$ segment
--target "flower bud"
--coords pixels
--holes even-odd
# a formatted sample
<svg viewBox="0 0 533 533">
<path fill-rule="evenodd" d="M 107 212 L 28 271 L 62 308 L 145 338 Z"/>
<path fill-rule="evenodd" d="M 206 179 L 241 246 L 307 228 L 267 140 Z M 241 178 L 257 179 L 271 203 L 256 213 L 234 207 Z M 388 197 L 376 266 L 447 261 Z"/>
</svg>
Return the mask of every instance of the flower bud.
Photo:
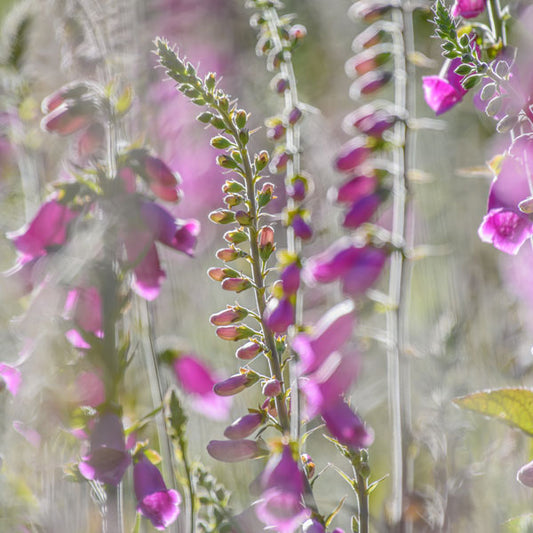
<svg viewBox="0 0 533 533">
<path fill-rule="evenodd" d="M 288 196 L 294 200 L 298 202 L 302 202 L 305 198 L 307 193 L 307 189 L 306 182 L 300 177 L 295 177 L 290 185 L 288 185 L 286 191 Z"/>
<path fill-rule="evenodd" d="M 350 97 L 356 101 L 361 95 L 368 95 L 378 91 L 392 79 L 392 73 L 389 71 L 375 70 L 365 74 L 355 81 L 350 88 Z"/>
<path fill-rule="evenodd" d="M 94 90 L 94 87 L 85 82 L 76 81 L 65 85 L 42 100 L 41 108 L 43 114 L 47 114 L 68 101 L 66 100 L 78 100 L 87 94 L 90 90 Z"/>
<path fill-rule="evenodd" d="M 272 90 L 273 90 L 279 94 L 281 94 L 286 91 L 289 87 L 289 83 L 288 79 L 281 75 L 276 75 L 271 81 L 271 86 Z"/>
<path fill-rule="evenodd" d="M 273 197 L 274 187 L 273 183 L 268 182 L 264 183 L 261 189 L 257 194 L 257 203 L 259 208 L 261 208 L 268 204 Z"/>
<path fill-rule="evenodd" d="M 231 180 L 227 180 L 222 187 L 222 189 L 223 193 L 228 194 L 235 193 L 239 193 L 245 190 L 245 189 L 244 185 L 237 181 Z"/>
<path fill-rule="evenodd" d="M 252 286 L 251 281 L 245 278 L 236 277 L 232 278 L 227 278 L 223 280 L 221 285 L 222 289 L 238 293 L 248 289 Z"/>
<path fill-rule="evenodd" d="M 246 257 L 247 253 L 242 250 L 238 249 L 234 247 L 219 249 L 216 253 L 216 257 L 222 261 L 227 262 L 233 261 L 239 258 Z"/>
<path fill-rule="evenodd" d="M 240 210 L 236 212 L 234 216 L 236 221 L 243 226 L 249 226 L 252 221 L 252 217 L 251 216 L 248 212 L 241 210 Z"/>
<path fill-rule="evenodd" d="M 229 208 L 234 207 L 242 203 L 243 203 L 244 199 L 240 194 L 229 194 L 224 197 L 223 201 Z"/>
<path fill-rule="evenodd" d="M 355 19 L 361 19 L 368 23 L 378 20 L 389 12 L 396 3 L 389 0 L 363 0 L 352 5 L 349 11 L 350 16 Z"/>
<path fill-rule="evenodd" d="M 223 237 L 227 242 L 234 244 L 239 244 L 248 240 L 248 236 L 245 231 L 237 230 L 233 230 L 226 232 Z"/>
<path fill-rule="evenodd" d="M 255 155 L 254 160 L 255 166 L 257 171 L 259 172 L 265 168 L 269 161 L 269 157 L 268 153 L 264 149 L 257 154 Z"/>
<path fill-rule="evenodd" d="M 213 222 L 219 224 L 227 224 L 235 221 L 235 212 L 228 210 L 220 208 L 214 211 L 209 214 L 209 219 Z"/>
<path fill-rule="evenodd" d="M 239 274 L 237 271 L 229 268 L 213 267 L 208 270 L 208 275 L 215 281 L 222 281 L 228 278 L 236 278 Z"/>
<path fill-rule="evenodd" d="M 252 340 L 244 345 L 237 349 L 236 353 L 236 357 L 242 360 L 249 360 L 253 359 L 263 351 L 262 347 L 256 340 Z"/>
<path fill-rule="evenodd" d="M 248 311 L 246 309 L 239 306 L 228 306 L 227 309 L 211 315 L 210 320 L 211 324 L 218 326 L 223 326 L 235 323 L 243 319 L 248 315 Z"/>
<path fill-rule="evenodd" d="M 372 193 L 376 190 L 378 181 L 375 176 L 357 175 L 346 182 L 337 190 L 337 201 L 341 203 L 348 203 L 352 204 L 367 195 Z"/>
<path fill-rule="evenodd" d="M 225 441 L 211 440 L 207 446 L 208 455 L 220 461 L 232 463 L 254 458 L 263 455 L 256 441 L 243 439 L 239 440 L 229 440 Z"/>
<path fill-rule="evenodd" d="M 240 130 L 242 130 L 246 125 L 246 121 L 247 123 L 248 116 L 245 110 L 241 109 L 240 109 L 235 112 L 234 118 L 235 116 L 235 123 Z"/>
<path fill-rule="evenodd" d="M 298 107 L 294 107 L 290 112 L 288 116 L 288 120 L 289 124 L 293 125 L 297 123 L 300 119 L 302 116 L 302 112 Z"/>
<path fill-rule="evenodd" d="M 281 383 L 277 379 L 273 378 L 263 383 L 262 391 L 263 395 L 269 397 L 273 397 L 278 396 L 281 392 L 282 388 L 281 387 Z"/>
<path fill-rule="evenodd" d="M 384 108 L 378 109 L 371 105 L 365 105 L 346 116 L 343 125 L 348 131 L 355 127 L 362 133 L 377 138 L 381 138 L 383 132 L 392 127 L 398 119 L 398 116 Z"/>
<path fill-rule="evenodd" d="M 311 479 L 314 475 L 316 466 L 313 460 L 309 454 L 305 453 L 301 455 L 301 460 L 303 464 L 306 475 L 308 479 Z"/>
<path fill-rule="evenodd" d="M 360 52 L 348 60 L 345 65 L 345 69 L 348 76 L 352 76 L 354 74 L 361 76 L 378 68 L 389 60 L 391 56 L 391 50 L 389 45 L 383 44 Z"/>
<path fill-rule="evenodd" d="M 376 211 L 383 201 L 379 194 L 373 193 L 360 199 L 354 203 L 346 214 L 343 223 L 343 227 L 355 229 L 365 222 L 369 220 Z"/>
<path fill-rule="evenodd" d="M 277 123 L 277 124 L 267 130 L 266 134 L 268 139 L 276 141 L 281 139 L 285 136 L 286 130 L 285 126 L 281 123 Z"/>
<path fill-rule="evenodd" d="M 274 156 L 270 165 L 270 169 L 272 173 L 279 172 L 283 172 L 286 168 L 288 162 L 292 157 L 286 150 L 282 150 L 277 152 Z"/>
<path fill-rule="evenodd" d="M 255 334 L 256 332 L 244 325 L 234 326 L 236 325 L 224 325 L 226 326 L 221 326 L 216 329 L 217 336 L 223 340 L 232 341 L 237 341 L 241 340 L 246 339 Z"/>
<path fill-rule="evenodd" d="M 290 40 L 294 41 L 298 41 L 302 39 L 307 35 L 307 31 L 306 27 L 300 24 L 294 24 L 289 30 L 289 36 Z"/>
<path fill-rule="evenodd" d="M 294 307 L 288 299 L 284 298 L 280 300 L 273 298 L 268 302 L 265 312 L 264 319 L 267 326 L 275 333 L 284 333 L 290 325 L 294 323 Z"/>
<path fill-rule="evenodd" d="M 352 51 L 357 52 L 362 48 L 366 49 L 374 46 L 382 41 L 387 34 L 385 30 L 380 27 L 375 25 L 369 27 L 362 32 L 358 34 L 355 38 L 352 43 Z"/>
<path fill-rule="evenodd" d="M 284 268 L 281 274 L 281 279 L 283 291 L 284 295 L 292 295 L 296 293 L 300 285 L 300 268 L 297 263 L 292 263 Z"/>
<path fill-rule="evenodd" d="M 533 487 L 533 461 L 521 467 L 517 473 L 517 480 L 523 485 L 529 487 Z"/>
<path fill-rule="evenodd" d="M 270 226 L 264 226 L 259 232 L 258 237 L 258 244 L 260 256 L 263 261 L 267 261 L 270 256 L 275 249 L 274 236 L 274 229 Z"/>
<path fill-rule="evenodd" d="M 301 215 L 297 214 L 293 217 L 291 225 L 294 231 L 295 236 L 303 240 L 308 240 L 312 238 L 313 232 L 311 228 L 307 222 L 303 219 Z"/>
<path fill-rule="evenodd" d="M 238 166 L 237 162 L 231 157 L 230 156 L 226 154 L 222 154 L 222 155 L 217 156 L 216 160 L 218 165 L 223 168 L 230 169 L 236 169 Z"/>
<path fill-rule="evenodd" d="M 234 395 L 255 384 L 258 380 L 260 376 L 249 370 L 242 373 L 234 375 L 221 382 L 216 383 L 213 387 L 213 391 L 220 396 L 229 396 Z"/>
<path fill-rule="evenodd" d="M 263 415 L 260 413 L 251 413 L 241 417 L 233 422 L 232 424 L 225 429 L 224 436 L 229 439 L 234 440 L 243 439 L 251 435 L 263 422 Z"/>
<path fill-rule="evenodd" d="M 368 147 L 367 138 L 362 136 L 358 136 L 343 145 L 339 151 L 335 163 L 336 168 L 340 171 L 350 171 L 364 163 L 371 154 L 372 150 Z"/>
<path fill-rule="evenodd" d="M 460 16 L 467 19 L 474 18 L 478 16 L 483 12 L 485 8 L 486 0 L 456 0 L 451 10 L 451 15 L 454 17 L 458 17 Z"/>
<path fill-rule="evenodd" d="M 61 135 L 68 135 L 87 127 L 94 120 L 97 109 L 95 103 L 91 101 L 81 101 L 71 104 L 73 105 L 62 104 L 54 109 L 42 119 L 41 126 L 44 130 Z"/>
</svg>

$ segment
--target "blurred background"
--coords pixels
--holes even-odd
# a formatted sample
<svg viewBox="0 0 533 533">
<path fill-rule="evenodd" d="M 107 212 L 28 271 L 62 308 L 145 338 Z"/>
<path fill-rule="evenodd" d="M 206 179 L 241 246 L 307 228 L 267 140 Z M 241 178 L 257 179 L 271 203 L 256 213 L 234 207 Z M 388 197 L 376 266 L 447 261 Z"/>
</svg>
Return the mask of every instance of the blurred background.
<svg viewBox="0 0 533 533">
<path fill-rule="evenodd" d="M 255 32 L 248 25 L 251 12 L 238 0 L 68 0 L 0 1 L 1 44 L 0 103 L 0 269 L 6 271 L 15 263 L 15 250 L 3 234 L 20 228 L 36 211 L 53 182 L 65 174 L 72 147 L 67 139 L 44 134 L 39 127 L 41 99 L 68 81 L 86 78 L 100 81 L 110 76 L 133 86 L 137 97 L 127 125 L 129 140 L 143 139 L 182 177 L 185 200 L 173 209 L 175 216 L 199 218 L 203 228 L 195 259 L 161 252 L 168 276 L 158 301 L 148 306 L 135 300 L 127 324 L 139 355 L 126 377 L 125 413 L 149 412 L 153 399 L 146 385 L 147 365 L 142 355 L 154 343 L 160 349 L 171 347 L 199 354 L 222 376 L 233 375 L 239 366 L 232 345 L 217 338 L 207 319 L 234 300 L 206 276 L 207 268 L 218 264 L 213 252 L 221 246 L 222 229 L 210 223 L 206 215 L 221 204 L 224 175 L 215 164 L 216 151 L 209 146 L 210 133 L 194 120 L 199 109 L 185 100 L 155 65 L 152 40 L 157 36 L 165 37 L 205 73 L 212 70 L 223 76 L 222 85 L 252 116 L 251 125 L 260 129 L 253 139 L 253 149 L 273 149 L 266 137 L 265 119 L 280 112 L 284 103 L 267 87 L 272 76 L 255 52 Z M 463 102 L 439 120 L 439 130 L 421 130 L 416 137 L 416 170 L 412 176 L 409 226 L 413 244 L 420 251 L 410 270 L 408 337 L 412 434 L 406 437 L 407 461 L 413 488 L 403 504 L 416 532 L 528 531 L 527 526 L 504 525 L 510 518 L 531 511 L 531 491 L 516 482 L 516 470 L 531 459 L 530 444 L 524 434 L 456 408 L 451 399 L 484 388 L 532 385 L 533 281 L 529 272 L 533 253 L 526 245 L 517 257 L 506 256 L 478 240 L 477 229 L 484 214 L 491 176 L 485 164 L 495 152 L 492 121 L 480 114 L 467 94 Z M 0 359 L 9 363 L 25 356 L 25 389 L 14 399 L 4 391 L 0 394 L 0 531 L 25 531 L 68 532 L 99 531 L 98 507 L 90 501 L 88 487 L 65 480 L 64 465 L 77 460 L 76 441 L 62 427 L 61 406 L 73 394 L 69 350 L 57 318 L 61 313 L 58 297 L 48 293 L 18 300 L 7 278 L 0 281 Z M 353 54 L 350 44 L 361 28 L 346 16 L 350 1 L 285 1 L 286 12 L 296 12 L 296 21 L 307 26 L 308 36 L 293 55 L 301 100 L 309 106 L 302 125 L 304 169 L 312 175 L 316 187 L 310 202 L 316 236 L 303 252 L 308 257 L 341 235 L 339 208 L 327 200 L 329 189 L 341 181 L 331 165 L 337 149 L 350 137 L 340 128 L 344 116 L 360 105 L 348 97 L 350 83 L 343 65 Z M 373 481 L 391 472 L 385 345 L 378 340 L 385 330 L 385 314 L 380 304 L 367 300 L 358 304 L 358 328 L 352 344 L 362 355 L 362 371 L 353 390 L 352 403 L 375 432 L 376 439 L 369 452 Z M 208 440 L 221 438 L 228 421 L 215 422 L 189 410 L 190 457 L 204 461 L 232 493 L 232 506 L 238 513 L 250 503 L 248 485 L 261 470 L 260 460 L 232 468 L 211 459 L 204 450 Z M 318 431 L 306 443 L 321 475 L 315 486 L 319 508 L 327 515 L 345 495 L 347 500 L 333 525 L 347 529 L 356 499 L 329 463 L 348 468 Z M 438 73 L 441 65 L 439 42 L 432 37 L 429 9 L 415 13 L 416 47 L 425 57 L 411 86 L 417 92 L 415 117 L 435 118 L 422 97 L 421 76 Z M 306 290 L 305 321 L 312 323 L 342 297 L 339 287 L 329 286 Z M 386 532 L 390 480 L 386 476 L 371 497 L 372 530 Z M 234 399 L 231 421 L 245 413 L 246 407 L 262 401 L 254 388 Z M 126 501 L 126 532 L 134 526 L 134 503 Z M 14 38 L 19 40 L 20 55 L 13 59 L 5 54 Z M 162 379 L 167 387 L 175 383 L 170 370 L 163 369 Z M 36 442 L 27 431 L 37 429 L 43 440 Z M 378 287 L 386 291 L 387 271 Z M 391 87 L 378 96 L 391 98 Z M 271 177 L 281 187 L 283 176 Z"/>
</svg>

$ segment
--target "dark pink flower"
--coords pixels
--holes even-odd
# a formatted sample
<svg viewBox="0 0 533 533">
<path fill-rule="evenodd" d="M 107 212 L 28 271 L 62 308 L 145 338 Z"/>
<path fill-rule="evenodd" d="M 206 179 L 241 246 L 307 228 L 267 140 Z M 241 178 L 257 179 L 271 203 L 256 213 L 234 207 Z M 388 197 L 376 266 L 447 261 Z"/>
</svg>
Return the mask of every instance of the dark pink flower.
<svg viewBox="0 0 533 533">
<path fill-rule="evenodd" d="M 359 250 L 362 250 L 357 259 L 352 264 L 342 277 L 342 288 L 344 294 L 355 297 L 364 294 L 377 280 L 381 274 L 388 256 L 388 254 L 382 249 L 367 246 Z"/>
<path fill-rule="evenodd" d="M 282 389 L 280 381 L 274 378 L 272 378 L 264 383 L 262 389 L 262 394 L 268 397 L 273 397 L 277 396 L 281 393 Z"/>
<path fill-rule="evenodd" d="M 22 380 L 20 370 L 10 365 L 4 363 L 0 363 L 0 390 L 5 388 L 14 396 L 17 394 Z"/>
<path fill-rule="evenodd" d="M 263 349 L 260 344 L 256 341 L 253 340 L 239 347 L 236 352 L 236 357 L 242 360 L 249 360 L 254 359 L 257 355 L 263 351 Z"/>
<path fill-rule="evenodd" d="M 229 426 L 225 429 L 224 434 L 225 437 L 232 440 L 244 439 L 249 436 L 258 428 L 262 425 L 264 416 L 260 413 L 250 413 L 243 416 L 236 420 Z"/>
<path fill-rule="evenodd" d="M 371 155 L 372 151 L 367 144 L 367 137 L 359 136 L 349 141 L 341 147 L 337 156 L 335 163 L 335 165 L 338 170 L 348 172 L 359 166 Z"/>
<path fill-rule="evenodd" d="M 300 214 L 296 214 L 292 220 L 291 225 L 294 231 L 295 236 L 303 240 L 309 240 L 313 235 L 312 227 L 308 224 Z"/>
<path fill-rule="evenodd" d="M 375 193 L 363 197 L 354 202 L 346 214 L 342 225 L 346 228 L 350 228 L 354 229 L 366 222 L 372 217 L 382 203 L 382 199 L 380 195 Z"/>
<path fill-rule="evenodd" d="M 280 300 L 273 298 L 268 303 L 264 315 L 264 319 L 269 329 L 276 333 L 284 333 L 290 325 L 294 323 L 294 307 L 288 299 L 284 298 Z"/>
<path fill-rule="evenodd" d="M 218 420 L 226 419 L 229 413 L 231 402 L 231 398 L 222 398 L 213 392 L 213 386 L 216 384 L 217 380 L 205 363 L 201 361 L 194 355 L 189 354 L 177 356 L 172 363 L 178 384 L 190 397 L 193 409 L 213 419 Z"/>
<path fill-rule="evenodd" d="M 91 433 L 90 440 L 90 453 L 78 464 L 80 473 L 88 480 L 96 480 L 116 487 L 120 482 L 131 461 L 130 455 L 126 450 L 124 431 L 121 419 L 114 413 L 108 412 L 100 415 Z"/>
<path fill-rule="evenodd" d="M 134 464 L 133 477 L 134 489 L 138 504 L 137 509 L 143 516 L 149 519 L 154 527 L 159 530 L 163 530 L 176 520 L 180 512 L 179 505 L 181 502 L 181 498 L 178 492 L 167 488 L 159 469 L 148 460 L 143 453 L 142 457 Z"/>
<path fill-rule="evenodd" d="M 350 339 L 355 324 L 354 305 L 352 301 L 347 300 L 330 309 L 319 321 L 315 326 L 311 334 L 305 333 L 300 333 L 294 338 L 292 347 L 299 356 L 300 365 L 298 370 L 302 374 L 309 374 L 317 370 L 324 362 L 330 354 L 336 351 Z"/>
<path fill-rule="evenodd" d="M 530 195 L 529 186 L 527 176 L 533 151 L 533 138 L 527 137 L 521 137 L 512 145 L 501 166 L 501 170 L 492 182 L 489 195 L 487 214 L 479 228 L 478 233 L 482 241 L 491 243 L 498 249 L 509 254 L 515 255 L 526 240 L 533 235 L 533 223 L 529 217 L 518 209 L 518 204 Z"/>
<path fill-rule="evenodd" d="M 378 182 L 375 176 L 361 175 L 356 175 L 339 187 L 337 194 L 337 201 L 343 203 L 348 203 L 352 204 L 364 197 L 375 192 L 378 186 Z"/>
<path fill-rule="evenodd" d="M 60 135 L 68 135 L 87 127 L 93 122 L 96 109 L 94 102 L 87 100 L 81 100 L 71 104 L 61 104 L 44 117 L 41 122 L 41 127 L 45 130 L 52 133 L 56 133 Z"/>
<path fill-rule="evenodd" d="M 229 440 L 225 441 L 211 440 L 207 446 L 207 450 L 210 456 L 220 461 L 233 463 L 257 457 L 263 454 L 256 441 L 244 439 L 240 439 L 238 440 Z"/>
<path fill-rule="evenodd" d="M 258 375 L 250 371 L 246 371 L 232 376 L 220 382 L 216 383 L 213 387 L 213 391 L 220 396 L 231 396 L 237 394 L 257 382 L 258 378 Z"/>
<path fill-rule="evenodd" d="M 14 242 L 13 243 L 24 259 L 32 259 L 46 254 L 50 248 L 64 244 L 67 237 L 69 223 L 79 215 L 64 204 L 59 203 L 56 199 L 50 199 L 41 206 L 31 222 L 16 232 L 7 233 L 7 237 Z"/>
<path fill-rule="evenodd" d="M 296 263 L 291 263 L 282 270 L 280 277 L 281 282 L 284 295 L 290 296 L 296 293 L 300 285 L 300 266 Z"/>
<path fill-rule="evenodd" d="M 258 518 L 266 525 L 280 533 L 292 533 L 310 516 L 310 511 L 303 506 L 302 499 L 304 484 L 303 475 L 294 459 L 289 445 L 284 445 L 281 453 L 272 454 L 261 476 L 260 482 L 262 490 L 261 498 L 257 503 L 255 508 Z"/>
<path fill-rule="evenodd" d="M 366 428 L 364 424 L 360 419 L 340 397 L 337 402 L 329 406 L 321 414 L 328 430 L 334 438 L 344 445 L 354 449 L 366 448 L 372 444 L 374 437 L 372 430 L 370 428 Z"/>
<path fill-rule="evenodd" d="M 456 0 L 451 10 L 452 16 L 456 17 L 461 16 L 464 18 L 473 18 L 479 16 L 483 12 L 485 8 L 486 0 Z"/>
</svg>

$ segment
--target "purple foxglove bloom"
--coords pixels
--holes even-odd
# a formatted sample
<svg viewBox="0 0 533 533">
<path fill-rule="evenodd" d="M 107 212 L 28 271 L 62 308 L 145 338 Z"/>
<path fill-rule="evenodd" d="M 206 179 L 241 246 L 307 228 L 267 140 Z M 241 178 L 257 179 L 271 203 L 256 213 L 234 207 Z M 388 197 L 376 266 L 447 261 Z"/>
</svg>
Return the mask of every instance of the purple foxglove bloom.
<svg viewBox="0 0 533 533">
<path fill-rule="evenodd" d="M 230 396 L 238 393 L 254 384 L 257 381 L 258 377 L 255 373 L 248 371 L 243 373 L 237 374 L 230 377 L 223 381 L 216 383 L 213 387 L 213 391 L 220 396 Z"/>
<path fill-rule="evenodd" d="M 263 415 L 260 413 L 251 413 L 241 417 L 233 422 L 232 424 L 225 429 L 224 436 L 229 439 L 234 440 L 244 439 L 249 436 L 258 428 L 263 424 Z"/>
<path fill-rule="evenodd" d="M 206 364 L 201 361 L 196 356 L 190 355 L 181 355 L 173 361 L 173 367 L 178 384 L 190 396 L 192 407 L 197 411 L 212 419 L 219 420 L 227 419 L 232 402 L 231 398 L 223 398 L 214 393 L 213 388 L 217 381 Z"/>
<path fill-rule="evenodd" d="M 17 368 L 10 365 L 4 363 L 0 363 L 0 390 L 5 388 L 14 396 L 17 394 L 22 380 L 21 377 L 21 372 Z"/>
<path fill-rule="evenodd" d="M 349 141 L 341 147 L 337 156 L 335 163 L 336 168 L 340 171 L 348 172 L 359 166 L 366 161 L 373 151 L 367 145 L 367 138 L 363 136 L 359 136 Z"/>
<path fill-rule="evenodd" d="M 313 236 L 313 232 L 310 226 L 301 216 L 297 214 L 293 219 L 291 225 L 294 231 L 295 236 L 303 240 L 309 240 Z"/>
<path fill-rule="evenodd" d="M 300 358 L 300 365 L 299 372 L 302 374 L 309 374 L 317 370 L 324 362 L 329 355 L 338 349 L 350 339 L 355 324 L 354 305 L 352 301 L 347 300 L 330 309 L 319 321 L 315 326 L 314 330 L 311 334 L 301 333 L 296 336 L 293 341 L 293 348 Z"/>
<path fill-rule="evenodd" d="M 449 110 L 462 100 L 462 95 L 451 85 L 449 81 L 438 76 L 427 76 L 423 78 L 423 85 L 424 97 L 429 107 L 438 115 L 442 114 Z"/>
<path fill-rule="evenodd" d="M 237 349 L 235 356 L 239 359 L 244 360 L 249 360 L 254 359 L 257 355 L 263 351 L 261 345 L 257 342 L 252 340 L 244 345 Z"/>
<path fill-rule="evenodd" d="M 528 463 L 521 467 L 517 473 L 517 480 L 523 485 L 529 487 L 533 487 L 533 461 Z"/>
<path fill-rule="evenodd" d="M 310 516 L 310 511 L 303 506 L 302 499 L 304 484 L 303 475 L 294 459 L 289 445 L 284 445 L 282 453 L 275 454 L 271 456 L 261 476 L 262 495 L 255 508 L 258 518 L 266 525 L 280 533 L 292 533 Z"/>
<path fill-rule="evenodd" d="M 297 263 L 292 263 L 285 267 L 281 273 L 280 277 L 282 285 L 284 295 L 290 296 L 294 294 L 298 291 L 300 284 L 300 268 Z"/>
<path fill-rule="evenodd" d="M 343 227 L 355 229 L 365 222 L 367 222 L 374 214 L 383 201 L 379 194 L 374 193 L 367 196 L 362 197 L 354 203 L 346 214 L 343 223 Z"/>
<path fill-rule="evenodd" d="M 352 178 L 339 187 L 337 194 L 337 201 L 341 203 L 348 203 L 352 204 L 364 197 L 375 192 L 378 184 L 377 180 L 375 176 L 358 175 Z"/>
<path fill-rule="evenodd" d="M 177 491 L 167 488 L 159 469 L 148 460 L 144 454 L 134 465 L 133 476 L 134 489 L 138 504 L 137 509 L 143 516 L 149 519 L 156 530 L 163 530 L 169 525 L 175 521 L 180 512 L 179 505 L 181 502 L 181 497 Z"/>
<path fill-rule="evenodd" d="M 451 10 L 451 13 L 453 17 L 474 18 L 478 16 L 483 12 L 485 8 L 486 0 L 456 0 Z"/>
<path fill-rule="evenodd" d="M 354 261 L 349 269 L 342 277 L 343 293 L 353 297 L 361 295 L 375 283 L 380 276 L 388 256 L 384 250 L 367 246 L 362 249 L 356 261 Z"/>
<path fill-rule="evenodd" d="M 181 196 L 180 190 L 178 186 L 179 182 L 175 175 L 170 169 L 161 159 L 146 154 L 142 161 L 144 175 L 148 180 L 150 188 L 155 195 L 161 199 L 170 202 L 178 202 Z"/>
<path fill-rule="evenodd" d="M 374 437 L 373 432 L 370 428 L 366 428 L 364 424 L 360 419 L 343 400 L 339 398 L 337 402 L 331 405 L 325 410 L 321 414 L 328 430 L 334 438 L 344 445 L 354 449 L 366 448 L 372 444 Z"/>
<path fill-rule="evenodd" d="M 130 455 L 126 450 L 124 431 L 121 419 L 114 413 L 108 412 L 101 415 L 95 425 L 91 433 L 90 440 L 90 452 L 78 465 L 80 473 L 88 480 L 96 480 L 116 487 L 120 482 L 131 461 Z"/>
<path fill-rule="evenodd" d="M 32 221 L 27 225 L 15 232 L 8 233 L 7 236 L 13 243 L 16 248 L 21 254 L 23 258 L 29 260 L 46 254 L 50 247 L 62 245 L 66 241 L 69 223 L 78 216 L 78 214 L 56 200 L 52 199 L 42 204 Z"/>
<path fill-rule="evenodd" d="M 244 439 L 240 439 L 238 440 L 231 440 L 223 441 L 213 440 L 208 443 L 207 450 L 210 456 L 222 462 L 237 462 L 258 457 L 263 454 L 256 441 Z"/>
<path fill-rule="evenodd" d="M 361 94 L 366 95 L 372 94 L 378 91 L 388 83 L 392 78 L 392 74 L 390 71 L 378 70 L 374 70 L 363 75 L 354 82 L 350 88 L 350 96 L 354 99 L 359 98 Z"/>
<path fill-rule="evenodd" d="M 327 531 L 326 530 L 322 524 L 315 519 L 309 519 L 304 523 L 302 527 L 303 529 L 303 533 L 324 533 Z"/>
<path fill-rule="evenodd" d="M 294 308 L 292 304 L 288 299 L 284 298 L 280 300 L 273 298 L 268 302 L 264 317 L 267 327 L 276 333 L 282 333 L 286 331 L 290 325 L 294 323 Z"/>
<path fill-rule="evenodd" d="M 509 254 L 515 255 L 526 240 L 533 235 L 533 223 L 528 215 L 521 212 L 518 208 L 519 203 L 530 195 L 527 177 L 527 164 L 533 154 L 533 138 L 521 138 L 514 143 L 502 164 L 499 174 L 493 181 L 490 188 L 487 214 L 479 228 L 478 233 L 482 241 L 491 243 L 498 249 Z"/>
<path fill-rule="evenodd" d="M 273 397 L 278 396 L 281 392 L 282 388 L 281 387 L 281 383 L 277 379 L 273 378 L 263 383 L 262 394 L 268 397 Z"/>
<path fill-rule="evenodd" d="M 359 359 L 356 354 L 351 354 L 343 357 L 336 351 L 326 360 L 316 372 L 301 380 L 301 388 L 306 398 L 306 417 L 310 420 L 319 413 L 321 413 L 326 410 L 332 405 L 338 402 L 340 396 L 346 392 L 355 380 L 359 370 Z"/>
<path fill-rule="evenodd" d="M 298 202 L 302 202 L 305 198 L 307 193 L 307 189 L 306 184 L 302 179 L 296 179 L 293 183 L 289 184 L 286 189 L 287 195 L 293 199 Z"/>
</svg>

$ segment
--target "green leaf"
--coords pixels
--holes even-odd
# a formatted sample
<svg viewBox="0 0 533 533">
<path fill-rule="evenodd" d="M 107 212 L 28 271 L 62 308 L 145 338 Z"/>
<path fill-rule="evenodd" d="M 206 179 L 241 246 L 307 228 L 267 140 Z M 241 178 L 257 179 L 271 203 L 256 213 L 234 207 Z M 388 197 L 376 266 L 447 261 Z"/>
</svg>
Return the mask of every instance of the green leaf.
<svg viewBox="0 0 533 533">
<path fill-rule="evenodd" d="M 533 533 L 533 514 L 527 514 L 512 518 L 504 523 L 505 531 L 507 533 Z"/>
<path fill-rule="evenodd" d="M 344 496 L 336 507 L 328 516 L 325 521 L 325 526 L 327 527 L 330 525 L 332 521 L 339 512 L 341 509 L 346 499 L 346 496 Z"/>
<path fill-rule="evenodd" d="M 141 514 L 137 512 L 136 516 L 136 520 L 134 526 L 132 530 L 132 533 L 139 533 L 140 531 L 141 518 Z"/>
<path fill-rule="evenodd" d="M 389 474 L 387 474 L 382 477 L 368 485 L 366 492 L 367 495 L 370 495 L 378 486 L 382 481 L 389 477 Z"/>
<path fill-rule="evenodd" d="M 133 101 L 134 94 L 132 87 L 128 86 L 125 89 L 116 101 L 115 108 L 117 115 L 122 116 L 126 114 L 130 108 Z"/>
<path fill-rule="evenodd" d="M 505 388 L 473 393 L 453 400 L 455 404 L 462 408 L 470 410 L 502 421 L 513 427 L 520 429 L 530 436 L 533 436 L 533 390 L 522 388 Z"/>
</svg>

